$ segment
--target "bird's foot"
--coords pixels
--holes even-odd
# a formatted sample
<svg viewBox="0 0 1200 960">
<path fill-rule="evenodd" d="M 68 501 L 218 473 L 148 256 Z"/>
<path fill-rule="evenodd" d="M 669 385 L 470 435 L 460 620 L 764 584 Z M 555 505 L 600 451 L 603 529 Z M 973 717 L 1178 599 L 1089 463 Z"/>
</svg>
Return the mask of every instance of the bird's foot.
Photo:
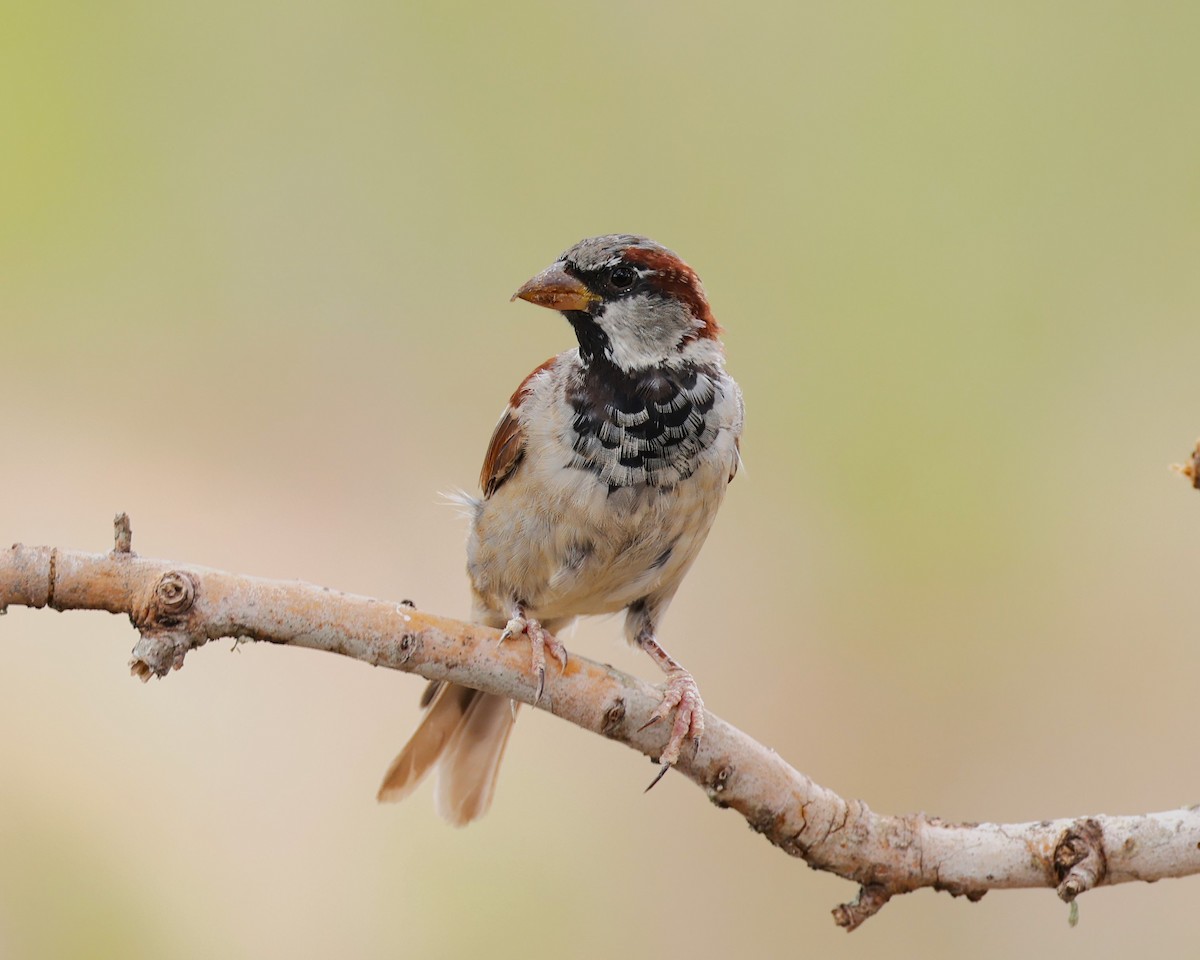
<svg viewBox="0 0 1200 960">
<path fill-rule="evenodd" d="M 518 615 L 509 620 L 499 639 L 499 643 L 521 634 L 528 635 L 531 647 L 531 666 L 537 681 L 534 706 L 540 702 L 545 686 L 546 653 L 548 652 L 559 664 L 564 673 L 568 662 L 568 655 L 565 646 L 540 625 L 538 620 Z"/>
<path fill-rule="evenodd" d="M 703 702 L 696 682 L 687 670 L 677 666 L 669 669 L 663 697 L 648 721 L 639 729 L 643 730 L 667 718 L 674 708 L 675 717 L 667 744 L 660 755 L 659 761 L 661 765 L 659 773 L 647 789 L 654 786 L 678 760 L 685 740 L 691 739 L 694 750 L 698 750 L 704 729 Z"/>
</svg>

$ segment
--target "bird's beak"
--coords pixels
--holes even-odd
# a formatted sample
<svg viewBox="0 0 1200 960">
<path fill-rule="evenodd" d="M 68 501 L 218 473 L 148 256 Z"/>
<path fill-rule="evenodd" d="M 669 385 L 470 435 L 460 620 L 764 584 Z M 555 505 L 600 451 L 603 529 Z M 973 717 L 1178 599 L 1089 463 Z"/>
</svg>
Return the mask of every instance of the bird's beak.
<svg viewBox="0 0 1200 960">
<path fill-rule="evenodd" d="M 561 262 L 556 262 L 521 286 L 511 299 L 519 299 L 559 311 L 586 311 L 601 298 L 579 280 L 568 273 Z"/>
</svg>

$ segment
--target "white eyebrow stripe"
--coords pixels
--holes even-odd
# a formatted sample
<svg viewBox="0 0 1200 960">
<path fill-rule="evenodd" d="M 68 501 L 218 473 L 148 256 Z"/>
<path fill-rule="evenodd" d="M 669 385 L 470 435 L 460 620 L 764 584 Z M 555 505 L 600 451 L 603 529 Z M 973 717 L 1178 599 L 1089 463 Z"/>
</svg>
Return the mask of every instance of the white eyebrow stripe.
<svg viewBox="0 0 1200 960">
<path fill-rule="evenodd" d="M 596 271 L 600 271 L 614 268 L 618 266 L 624 266 L 634 271 L 640 279 L 659 275 L 661 271 L 654 268 L 634 265 L 625 262 L 620 254 L 612 257 L 595 268 Z M 579 266 L 579 269 L 586 269 Z"/>
</svg>

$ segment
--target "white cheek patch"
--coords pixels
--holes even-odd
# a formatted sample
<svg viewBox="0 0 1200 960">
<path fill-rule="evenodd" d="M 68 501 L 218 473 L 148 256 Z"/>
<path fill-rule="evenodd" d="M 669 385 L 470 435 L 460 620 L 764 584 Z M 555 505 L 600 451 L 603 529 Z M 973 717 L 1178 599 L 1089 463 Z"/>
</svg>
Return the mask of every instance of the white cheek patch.
<svg viewBox="0 0 1200 960">
<path fill-rule="evenodd" d="M 611 359 L 620 368 L 628 370 L 643 369 L 677 359 L 682 342 L 702 326 L 685 305 L 675 300 L 642 295 L 617 300 L 608 304 L 596 321 L 608 338 Z"/>
</svg>

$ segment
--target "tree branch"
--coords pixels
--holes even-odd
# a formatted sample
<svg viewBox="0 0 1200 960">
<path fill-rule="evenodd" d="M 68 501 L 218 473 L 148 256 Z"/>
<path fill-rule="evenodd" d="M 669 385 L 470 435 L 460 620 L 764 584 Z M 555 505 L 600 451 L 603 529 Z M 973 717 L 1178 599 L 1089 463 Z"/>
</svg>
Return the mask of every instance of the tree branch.
<svg viewBox="0 0 1200 960">
<path fill-rule="evenodd" d="M 695 755 L 682 758 L 676 769 L 703 789 L 714 805 L 738 811 L 769 842 L 813 866 L 861 884 L 857 899 L 833 910 L 836 923 L 850 931 L 878 912 L 891 897 L 927 886 L 976 901 L 993 888 L 1053 887 L 1066 903 L 1095 886 L 1200 874 L 1200 806 L 1138 816 L 1101 816 L 1018 824 L 950 824 L 924 814 L 886 816 L 820 786 L 753 739 L 710 713 L 705 715 L 705 739 Z M 99 610 L 128 615 L 140 634 L 129 666 L 143 681 L 181 667 L 187 653 L 213 639 L 228 637 L 319 649 L 435 680 L 450 681 L 531 704 L 534 688 L 520 643 L 497 647 L 498 631 L 429 614 L 408 605 L 341 593 L 305 583 L 269 580 L 137 556 L 132 551 L 128 517 L 117 516 L 114 552 L 97 554 L 18 544 L 0 553 L 0 614 L 13 605 L 61 610 Z M 552 670 L 539 708 L 657 759 L 667 731 L 638 729 L 657 704 L 659 693 L 644 681 L 574 655 L 561 676 Z"/>
<path fill-rule="evenodd" d="M 1198 441 L 1187 463 L 1180 465 L 1174 465 L 1173 468 L 1189 480 L 1195 489 L 1200 489 L 1200 441 Z"/>
</svg>

